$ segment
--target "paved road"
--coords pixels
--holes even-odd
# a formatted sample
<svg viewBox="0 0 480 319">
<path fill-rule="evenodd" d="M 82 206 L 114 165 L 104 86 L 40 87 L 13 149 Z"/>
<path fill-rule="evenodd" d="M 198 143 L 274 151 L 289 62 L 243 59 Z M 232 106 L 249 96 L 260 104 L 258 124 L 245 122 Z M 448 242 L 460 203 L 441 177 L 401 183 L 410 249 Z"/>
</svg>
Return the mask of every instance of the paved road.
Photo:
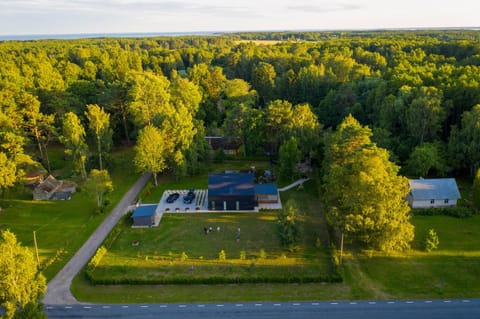
<svg viewBox="0 0 480 319">
<path fill-rule="evenodd" d="M 71 282 L 76 275 L 94 254 L 97 249 L 119 220 L 127 211 L 128 207 L 148 181 L 151 174 L 143 174 L 123 197 L 109 215 L 73 257 L 55 277 L 48 283 L 47 292 L 43 299 L 43 303 L 48 305 L 71 304 L 78 304 L 77 300 L 73 296 L 70 291 Z"/>
<path fill-rule="evenodd" d="M 228 318 L 283 319 L 296 318 L 309 319 L 314 318 L 333 319 L 443 319 L 480 318 L 480 300 L 428 300 L 426 301 L 383 301 L 341 302 L 311 302 L 247 303 L 185 304 L 148 304 L 126 305 L 83 305 L 61 306 L 47 306 L 46 310 L 50 319 L 61 318 L 94 318 L 98 319 L 107 318 L 135 318 L 142 319 L 165 318 L 171 319 L 182 318 L 214 319 L 219 318 Z"/>
</svg>

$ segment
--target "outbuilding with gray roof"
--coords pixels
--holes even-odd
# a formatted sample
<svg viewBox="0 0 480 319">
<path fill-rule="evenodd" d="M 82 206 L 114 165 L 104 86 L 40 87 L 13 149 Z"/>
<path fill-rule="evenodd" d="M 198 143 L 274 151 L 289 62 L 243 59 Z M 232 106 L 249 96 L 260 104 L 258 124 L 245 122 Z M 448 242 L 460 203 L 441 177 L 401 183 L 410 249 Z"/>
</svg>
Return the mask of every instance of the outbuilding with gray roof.
<svg viewBox="0 0 480 319">
<path fill-rule="evenodd" d="M 461 197 L 458 187 L 454 178 L 439 178 L 437 179 L 415 179 L 409 180 L 410 188 L 410 192 L 407 196 L 407 200 L 412 208 L 425 208 L 448 207 L 456 206 L 457 202 Z"/>
</svg>

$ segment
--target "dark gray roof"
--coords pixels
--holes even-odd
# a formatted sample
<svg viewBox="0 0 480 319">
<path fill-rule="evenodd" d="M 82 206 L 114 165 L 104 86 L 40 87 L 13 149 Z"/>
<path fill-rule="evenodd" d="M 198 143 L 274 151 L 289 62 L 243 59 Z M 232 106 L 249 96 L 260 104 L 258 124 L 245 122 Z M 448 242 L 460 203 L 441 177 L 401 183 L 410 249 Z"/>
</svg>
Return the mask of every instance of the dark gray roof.
<svg viewBox="0 0 480 319">
<path fill-rule="evenodd" d="M 243 195 L 254 195 L 255 192 L 254 187 L 254 177 L 252 173 L 230 173 L 228 174 L 209 174 L 208 181 L 208 190 L 209 196 Z"/>
<path fill-rule="evenodd" d="M 461 196 L 454 178 L 441 178 L 437 179 L 415 179 L 409 181 L 412 197 L 415 200 L 447 199 L 457 199 L 461 198 Z"/>
</svg>

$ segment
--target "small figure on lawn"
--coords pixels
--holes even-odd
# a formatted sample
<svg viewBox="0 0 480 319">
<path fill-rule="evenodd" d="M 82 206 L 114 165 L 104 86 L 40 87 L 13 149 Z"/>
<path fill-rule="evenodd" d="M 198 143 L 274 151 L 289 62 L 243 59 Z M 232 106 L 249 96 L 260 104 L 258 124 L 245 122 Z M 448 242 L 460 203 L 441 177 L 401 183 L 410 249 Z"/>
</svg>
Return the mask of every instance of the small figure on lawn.
<svg viewBox="0 0 480 319">
<path fill-rule="evenodd" d="M 238 243 L 240 241 L 240 237 L 241 231 L 239 227 L 237 230 L 237 236 L 236 239 Z"/>
</svg>

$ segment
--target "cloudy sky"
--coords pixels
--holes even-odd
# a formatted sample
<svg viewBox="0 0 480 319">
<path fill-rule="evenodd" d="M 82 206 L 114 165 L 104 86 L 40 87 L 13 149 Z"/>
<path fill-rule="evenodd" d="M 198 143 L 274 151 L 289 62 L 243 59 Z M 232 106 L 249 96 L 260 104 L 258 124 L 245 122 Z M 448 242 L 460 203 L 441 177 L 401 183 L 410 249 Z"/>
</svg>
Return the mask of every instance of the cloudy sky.
<svg viewBox="0 0 480 319">
<path fill-rule="evenodd" d="M 230 31 L 251 30 L 301 30 L 399 28 L 432 27 L 480 27 L 480 0 L 474 0 L 243 0 L 0 0 L 0 35 L 40 34 L 105 33 L 172 32 Z"/>
</svg>

